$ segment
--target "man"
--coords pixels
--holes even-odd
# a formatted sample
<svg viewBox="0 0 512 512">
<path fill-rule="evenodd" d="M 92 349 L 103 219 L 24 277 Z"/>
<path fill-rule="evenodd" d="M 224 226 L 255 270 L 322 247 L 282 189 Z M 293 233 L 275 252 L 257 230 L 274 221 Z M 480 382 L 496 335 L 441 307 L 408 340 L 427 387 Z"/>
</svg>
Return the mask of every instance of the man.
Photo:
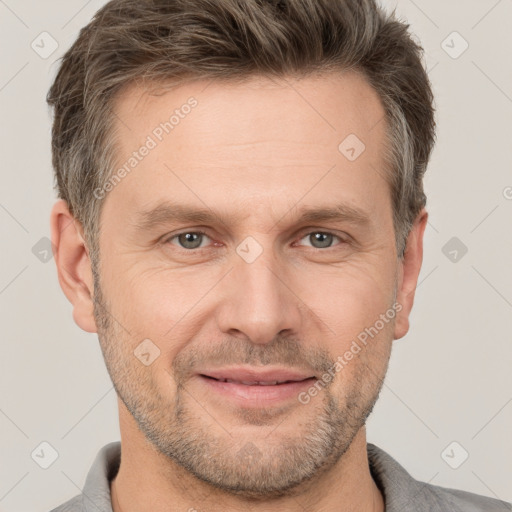
<svg viewBox="0 0 512 512">
<path fill-rule="evenodd" d="M 102 8 L 66 54 L 47 100 L 54 107 L 53 158 L 60 199 L 52 210 L 51 225 L 60 285 L 73 305 L 74 322 L 87 332 L 97 332 L 108 370 L 118 395 L 121 441 L 101 449 L 80 495 L 54 510 L 134 512 L 187 511 L 489 511 L 510 510 L 508 503 L 417 482 L 384 451 L 366 441 L 365 423 L 377 399 L 387 370 L 393 340 L 405 336 L 422 260 L 423 236 L 428 216 L 422 182 L 434 141 L 433 98 L 419 49 L 404 26 L 370 0 L 114 0 Z"/>
</svg>

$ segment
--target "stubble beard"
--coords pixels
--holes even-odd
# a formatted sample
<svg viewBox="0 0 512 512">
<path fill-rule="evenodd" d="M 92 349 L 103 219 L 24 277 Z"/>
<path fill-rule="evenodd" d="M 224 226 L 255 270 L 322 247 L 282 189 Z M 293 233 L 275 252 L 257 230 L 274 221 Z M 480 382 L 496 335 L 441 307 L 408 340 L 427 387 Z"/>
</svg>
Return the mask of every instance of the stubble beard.
<svg viewBox="0 0 512 512">
<path fill-rule="evenodd" d="M 130 353 L 122 349 L 131 345 L 124 331 L 112 320 L 96 275 L 94 293 L 94 313 L 101 347 L 107 368 L 117 393 L 148 441 L 162 454 L 200 480 L 225 493 L 256 501 L 296 495 L 303 486 L 317 478 L 338 462 L 350 446 L 355 436 L 365 423 L 378 398 L 387 366 L 378 374 L 362 363 L 344 391 L 345 400 L 338 400 L 332 393 L 332 386 L 326 386 L 308 405 L 299 404 L 295 407 L 304 408 L 303 426 L 291 435 L 281 436 L 279 422 L 288 423 L 273 410 L 239 411 L 238 418 L 244 418 L 246 423 L 254 425 L 276 423 L 276 427 L 264 440 L 234 438 L 222 426 L 222 418 L 215 422 L 216 410 L 209 413 L 198 405 L 182 383 L 177 382 L 175 397 L 163 396 L 154 379 L 153 374 Z"/>
</svg>

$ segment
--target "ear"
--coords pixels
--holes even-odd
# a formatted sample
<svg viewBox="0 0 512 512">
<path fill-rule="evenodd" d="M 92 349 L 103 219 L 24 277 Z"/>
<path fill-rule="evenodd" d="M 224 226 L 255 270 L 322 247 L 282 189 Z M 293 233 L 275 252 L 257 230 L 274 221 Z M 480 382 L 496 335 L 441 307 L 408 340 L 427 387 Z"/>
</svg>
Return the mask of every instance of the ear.
<svg viewBox="0 0 512 512">
<path fill-rule="evenodd" d="M 88 250 L 84 239 L 82 225 L 72 216 L 65 200 L 58 200 L 52 208 L 50 222 L 51 226 L 51 239 L 54 246 L 54 258 L 56 263 L 59 282 L 64 293 L 73 306 L 73 317 L 76 324 L 85 331 L 92 333 L 97 332 L 93 311 L 93 274 Z"/>
<path fill-rule="evenodd" d="M 402 306 L 396 317 L 394 339 L 399 339 L 406 335 L 409 329 L 409 316 L 413 306 L 414 299 L 418 278 L 421 268 L 423 257 L 423 237 L 428 218 L 428 213 L 424 208 L 418 215 L 409 233 L 403 258 L 398 262 L 398 274 L 397 295 L 396 302 Z"/>
</svg>

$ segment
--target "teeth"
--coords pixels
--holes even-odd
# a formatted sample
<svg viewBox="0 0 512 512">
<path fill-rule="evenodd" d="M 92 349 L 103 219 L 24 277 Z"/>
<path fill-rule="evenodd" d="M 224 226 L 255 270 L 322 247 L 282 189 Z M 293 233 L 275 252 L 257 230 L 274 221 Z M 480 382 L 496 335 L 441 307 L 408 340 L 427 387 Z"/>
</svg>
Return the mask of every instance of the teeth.
<svg viewBox="0 0 512 512">
<path fill-rule="evenodd" d="M 217 379 L 222 382 L 233 383 L 248 385 L 252 386 L 257 385 L 269 386 L 274 385 L 280 384 L 289 381 L 238 381 L 231 379 Z"/>
</svg>

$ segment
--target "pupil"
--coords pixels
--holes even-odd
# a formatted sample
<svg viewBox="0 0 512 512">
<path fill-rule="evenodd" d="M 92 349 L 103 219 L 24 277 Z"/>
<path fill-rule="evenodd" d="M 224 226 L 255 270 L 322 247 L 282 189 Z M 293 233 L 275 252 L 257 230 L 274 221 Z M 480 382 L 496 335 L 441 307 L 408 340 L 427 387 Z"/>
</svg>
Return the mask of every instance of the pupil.
<svg viewBox="0 0 512 512">
<path fill-rule="evenodd" d="M 199 235 L 194 233 L 186 233 L 180 236 L 183 237 L 182 244 L 183 245 L 187 248 L 194 248 L 198 247 L 197 240 L 199 239 Z M 192 247 L 189 245 L 191 243 Z"/>
<path fill-rule="evenodd" d="M 315 233 L 314 236 L 316 242 L 320 242 L 320 246 L 323 247 L 327 247 L 329 246 L 331 241 L 332 235 L 324 233 Z"/>
</svg>

